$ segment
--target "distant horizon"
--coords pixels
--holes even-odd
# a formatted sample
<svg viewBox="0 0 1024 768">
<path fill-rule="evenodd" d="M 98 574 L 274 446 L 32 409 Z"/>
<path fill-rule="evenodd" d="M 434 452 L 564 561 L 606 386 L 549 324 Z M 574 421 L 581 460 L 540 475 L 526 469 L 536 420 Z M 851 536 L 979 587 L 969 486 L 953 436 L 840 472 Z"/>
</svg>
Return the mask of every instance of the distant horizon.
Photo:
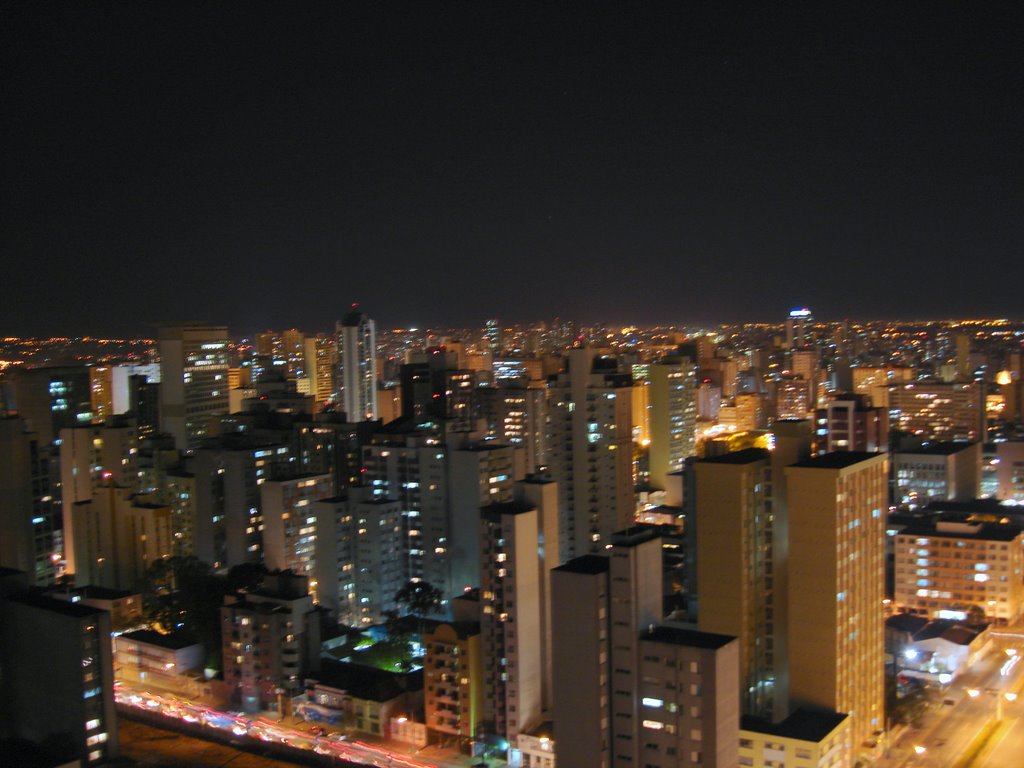
<svg viewBox="0 0 1024 768">
<path fill-rule="evenodd" d="M 295 325 L 286 325 L 236 331 L 230 323 L 192 319 L 180 322 L 168 321 L 152 326 L 153 335 L 124 335 L 93 332 L 74 335 L 66 333 L 46 334 L 22 334 L 0 333 L 0 343 L 12 341 L 48 341 L 62 339 L 73 341 L 116 341 L 123 342 L 158 341 L 156 329 L 162 326 L 172 326 L 180 324 L 196 324 L 226 327 L 232 340 L 249 339 L 259 333 L 297 330 L 307 335 L 333 332 L 333 326 L 313 330 Z M 559 321 L 576 323 L 579 327 L 588 328 L 604 325 L 610 329 L 635 328 L 642 330 L 669 329 L 678 331 L 751 326 L 784 326 L 787 319 L 784 315 L 778 320 L 753 320 L 736 322 L 692 321 L 677 323 L 643 323 L 603 320 L 585 321 L 567 317 L 558 317 Z M 814 315 L 814 324 L 830 325 L 845 322 L 860 324 L 884 323 L 903 324 L 943 324 L 948 323 L 991 324 L 995 323 L 1024 324 L 1024 317 L 1001 316 L 927 317 L 822 318 Z M 389 323 L 383 325 L 379 318 L 368 312 L 368 316 L 375 321 L 378 332 L 421 332 L 482 330 L 487 319 L 498 319 L 501 328 L 526 328 L 539 323 L 548 323 L 549 329 L 554 318 L 514 322 L 503 322 L 501 318 L 483 318 L 478 325 L 439 324 L 400 326 Z"/>
</svg>

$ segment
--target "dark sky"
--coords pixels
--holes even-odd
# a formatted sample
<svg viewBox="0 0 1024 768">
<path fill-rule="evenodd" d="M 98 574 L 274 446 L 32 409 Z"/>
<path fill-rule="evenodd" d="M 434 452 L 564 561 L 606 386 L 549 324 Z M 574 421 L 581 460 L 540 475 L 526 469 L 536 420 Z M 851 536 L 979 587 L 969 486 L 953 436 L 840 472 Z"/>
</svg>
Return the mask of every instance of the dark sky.
<svg viewBox="0 0 1024 768">
<path fill-rule="evenodd" d="M 224 321 L 240 332 L 262 327 L 327 328 L 355 300 L 384 326 L 482 323 L 490 315 L 512 322 L 554 317 L 636 323 L 780 319 L 792 305 L 807 304 L 822 318 L 1024 316 L 1024 23 L 1013 3 L 821 3 L 801 10 L 796 3 L 330 3 L 125 3 L 3 3 L 0 7 L 0 334 L 143 334 L 161 319 Z"/>
</svg>

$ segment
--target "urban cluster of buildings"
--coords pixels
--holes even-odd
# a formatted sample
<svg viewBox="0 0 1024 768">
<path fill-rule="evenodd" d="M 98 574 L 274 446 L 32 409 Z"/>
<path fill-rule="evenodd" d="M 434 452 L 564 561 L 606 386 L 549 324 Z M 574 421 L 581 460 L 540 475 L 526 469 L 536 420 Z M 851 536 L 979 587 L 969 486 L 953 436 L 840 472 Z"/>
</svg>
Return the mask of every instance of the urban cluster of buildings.
<svg viewBox="0 0 1024 768">
<path fill-rule="evenodd" d="M 818 323 L 808 309 L 793 310 L 784 323 L 715 330 L 585 328 L 559 321 L 512 329 L 490 320 L 478 331 L 382 330 L 356 305 L 327 333 L 267 332 L 239 342 L 224 327 L 195 324 L 162 327 L 151 355 L 76 365 L 7 365 L 0 387 L 0 678 L 10 681 L 0 736 L 46 743 L 64 733 L 65 751 L 91 766 L 116 755 L 113 678 L 221 699 L 244 711 L 305 712 L 376 735 L 500 749 L 513 764 L 538 768 L 649 766 L 851 766 L 885 740 L 884 679 L 893 644 L 931 643 L 920 678 L 957 674 L 986 623 L 1016 623 L 1024 609 L 1024 506 L 1024 328 L 1005 321 L 888 324 Z M 261 568 L 261 584 L 224 593 L 209 637 L 187 635 L 146 616 L 141 595 L 180 588 L 153 575 L 169 562 L 200 562 L 214 574 Z M 416 653 L 389 670 L 357 664 L 361 648 L 409 608 L 395 596 L 410 582 L 433 585 L 441 599 L 409 628 Z M 44 669 L 61 684 L 43 689 L 28 683 Z M 933 647 L 940 636 L 950 650 L 941 660 Z"/>
</svg>

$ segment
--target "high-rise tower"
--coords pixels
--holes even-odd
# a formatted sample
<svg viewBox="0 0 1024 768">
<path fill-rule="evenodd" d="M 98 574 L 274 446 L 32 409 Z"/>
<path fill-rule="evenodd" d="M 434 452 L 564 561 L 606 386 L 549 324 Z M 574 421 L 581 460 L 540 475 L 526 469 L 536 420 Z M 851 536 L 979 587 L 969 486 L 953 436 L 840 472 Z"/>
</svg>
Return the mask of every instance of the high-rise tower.
<svg viewBox="0 0 1024 768">
<path fill-rule="evenodd" d="M 336 398 L 351 421 L 373 420 L 377 418 L 376 369 L 376 341 L 375 322 L 358 309 L 358 305 L 354 304 L 351 309 L 336 326 L 338 369 L 336 380 L 337 394 Z"/>
<path fill-rule="evenodd" d="M 160 419 L 163 430 L 173 435 L 178 449 L 195 449 L 210 434 L 210 422 L 229 411 L 228 359 L 227 355 L 229 339 L 227 327 L 196 324 L 161 327 L 159 334 L 159 345 L 161 361 Z"/>
</svg>

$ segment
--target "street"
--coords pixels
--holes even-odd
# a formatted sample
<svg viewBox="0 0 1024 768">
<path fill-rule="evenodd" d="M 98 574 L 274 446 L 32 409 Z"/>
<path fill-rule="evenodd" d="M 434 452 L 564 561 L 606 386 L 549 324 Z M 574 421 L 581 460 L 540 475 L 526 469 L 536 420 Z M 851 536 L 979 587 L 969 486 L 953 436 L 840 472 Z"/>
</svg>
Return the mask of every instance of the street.
<svg viewBox="0 0 1024 768">
<path fill-rule="evenodd" d="M 1007 692 L 1012 697 L 1021 690 L 1023 664 L 1017 664 L 1007 650 L 1015 652 L 1020 646 L 1011 647 L 1000 642 L 942 693 L 938 708 L 926 716 L 920 728 L 908 727 L 890 746 L 889 754 L 876 762 L 879 768 L 943 768 L 961 764 L 978 745 L 977 737 L 989 726 L 999 725 L 992 733 L 993 737 L 980 755 L 991 768 L 1019 768 L 1024 747 L 1024 734 L 1018 725 L 1024 698 L 1009 701 L 1006 697 Z M 998 725 L 994 722 L 1000 707 L 1003 720 Z"/>
</svg>

